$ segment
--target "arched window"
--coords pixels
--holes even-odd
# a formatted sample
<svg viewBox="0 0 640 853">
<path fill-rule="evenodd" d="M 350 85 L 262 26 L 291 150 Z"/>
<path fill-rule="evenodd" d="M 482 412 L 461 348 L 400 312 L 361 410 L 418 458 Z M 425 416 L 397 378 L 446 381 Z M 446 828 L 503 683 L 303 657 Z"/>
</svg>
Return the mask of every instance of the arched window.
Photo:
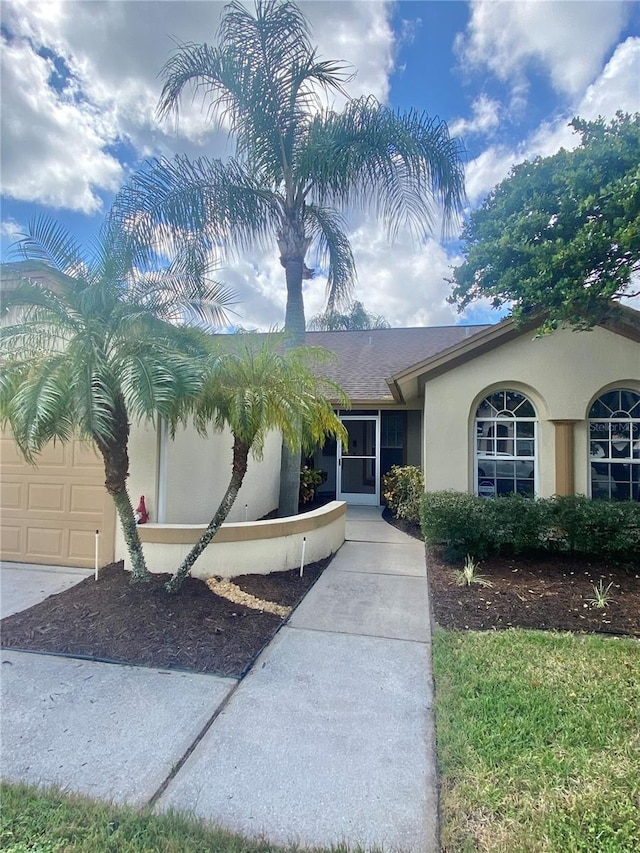
<svg viewBox="0 0 640 853">
<path fill-rule="evenodd" d="M 536 414 L 532 402 L 521 393 L 509 390 L 500 390 L 488 395 L 478 406 L 475 419 L 475 494 L 487 497 L 512 493 L 534 496 L 536 489 Z"/>
<path fill-rule="evenodd" d="M 614 500 L 640 500 L 640 393 L 626 389 L 617 389 L 605 393 L 594 402 L 589 413 L 591 497 Z"/>
</svg>

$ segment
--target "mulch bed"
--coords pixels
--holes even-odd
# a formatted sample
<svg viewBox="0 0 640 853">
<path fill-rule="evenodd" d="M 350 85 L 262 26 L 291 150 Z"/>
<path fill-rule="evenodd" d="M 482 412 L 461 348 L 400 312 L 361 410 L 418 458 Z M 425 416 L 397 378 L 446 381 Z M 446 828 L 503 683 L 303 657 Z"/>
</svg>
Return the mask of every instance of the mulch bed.
<svg viewBox="0 0 640 853">
<path fill-rule="evenodd" d="M 168 595 L 162 586 L 170 575 L 154 574 L 151 583 L 130 586 L 130 573 L 124 571 L 122 562 L 102 568 L 98 582 L 89 577 L 70 589 L 53 596 L 27 610 L 5 618 L 0 624 L 2 647 L 70 655 L 162 668 L 179 669 L 241 677 L 286 619 L 247 607 L 216 595 L 200 580 L 188 577 L 178 595 Z M 233 582 L 245 592 L 264 600 L 295 607 L 330 562 L 328 558 L 305 567 L 302 579 L 297 570 L 260 575 L 245 575 L 234 578 Z"/>
<path fill-rule="evenodd" d="M 532 555 L 512 557 L 495 557 L 479 563 L 479 573 L 491 583 L 491 588 L 476 584 L 463 587 L 456 585 L 455 571 L 463 566 L 446 564 L 441 551 L 429 547 L 427 551 L 427 567 L 435 621 L 444 628 L 482 630 L 514 627 L 579 632 L 596 632 L 640 637 L 640 571 L 586 559 L 578 559 L 564 555 Z M 611 583 L 610 600 L 606 607 L 598 608 L 587 600 L 594 598 L 594 588 L 601 580 L 605 588 Z"/>
<path fill-rule="evenodd" d="M 592 632 L 640 637 L 640 564 L 623 566 L 591 559 L 579 559 L 565 555 L 544 553 L 513 557 L 493 557 L 479 563 L 478 572 L 492 583 L 490 588 L 478 584 L 462 587 L 457 585 L 455 571 L 462 568 L 462 561 L 454 565 L 446 562 L 442 550 L 427 547 L 427 569 L 433 613 L 437 624 L 444 628 L 481 630 L 502 629 L 511 627 L 578 632 Z M 587 600 L 594 598 L 594 587 L 601 581 L 605 588 L 611 583 L 610 600 L 605 608 L 597 608 Z M 386 509 L 382 516 L 390 523 L 412 536 L 422 538 L 419 526 L 394 518 Z"/>
</svg>

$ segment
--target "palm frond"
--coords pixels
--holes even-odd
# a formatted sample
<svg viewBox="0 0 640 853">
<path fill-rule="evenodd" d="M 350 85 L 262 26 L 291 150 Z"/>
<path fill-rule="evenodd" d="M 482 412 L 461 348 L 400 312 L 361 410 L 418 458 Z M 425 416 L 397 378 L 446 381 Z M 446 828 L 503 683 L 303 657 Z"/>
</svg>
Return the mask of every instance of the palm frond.
<svg viewBox="0 0 640 853">
<path fill-rule="evenodd" d="M 334 310 L 339 306 L 348 302 L 356 282 L 356 267 L 350 243 L 346 234 L 346 227 L 343 217 L 333 209 L 308 203 L 305 207 L 305 222 L 308 233 L 316 241 L 321 266 L 328 265 L 326 292 L 327 298 L 327 310 Z"/>
<path fill-rule="evenodd" d="M 300 438 L 300 428 L 312 444 L 323 443 L 326 435 L 342 435 L 342 428 L 334 413 L 332 400 L 338 400 L 340 405 L 349 405 L 344 393 L 336 384 L 323 377 L 321 365 L 333 356 L 317 348 L 284 349 L 282 335 L 258 336 L 243 334 L 225 341 L 226 346 L 209 361 L 207 377 L 203 390 L 194 407 L 194 422 L 200 432 L 205 433 L 209 423 L 219 429 L 228 426 L 235 436 L 252 448 L 255 455 L 260 456 L 266 433 L 275 428 L 282 433 L 283 439 L 293 447 Z"/>
<path fill-rule="evenodd" d="M 56 357 L 45 359 L 29 368 L 15 385 L 13 399 L 7 404 L 6 415 L 13 431 L 13 437 L 27 460 L 33 461 L 34 456 L 51 440 L 58 439 L 66 442 L 70 439 L 77 424 L 70 401 L 68 390 L 68 364 L 65 354 L 61 354 Z"/>
<path fill-rule="evenodd" d="M 164 82 L 158 110 L 161 117 L 178 112 L 185 88 L 190 87 L 209 104 L 209 118 L 215 124 L 228 127 L 230 134 L 236 138 L 238 154 L 268 177 L 274 187 L 288 180 L 297 133 L 302 133 L 312 114 L 321 107 L 320 92 L 344 91 L 343 85 L 351 76 L 344 63 L 337 61 L 318 61 L 310 43 L 308 23 L 300 8 L 291 2 L 256 2 L 254 15 L 238 1 L 226 6 L 218 34 L 218 47 L 192 43 L 180 44 L 161 72 Z"/>
<path fill-rule="evenodd" d="M 200 362 L 192 357 L 185 357 L 169 347 L 162 346 L 156 342 L 154 346 L 145 345 L 137 347 L 132 347 L 119 353 L 118 366 L 121 386 L 130 416 L 136 419 L 148 418 L 153 421 L 157 415 L 170 421 L 175 426 L 176 421 L 184 418 L 186 410 L 200 389 L 203 369 Z"/>
<path fill-rule="evenodd" d="M 79 244 L 66 229 L 54 219 L 45 214 L 30 220 L 27 231 L 16 243 L 14 249 L 24 259 L 40 261 L 51 267 L 59 273 L 72 277 L 77 283 L 84 280 L 90 276 L 90 264 L 85 257 Z"/>
<path fill-rule="evenodd" d="M 445 123 L 414 111 L 402 114 L 381 105 L 372 97 L 351 101 L 342 113 L 329 112 L 316 117 L 310 129 L 304 149 L 299 152 L 298 169 L 301 184 L 306 187 L 309 199 L 325 205 L 334 204 L 373 207 L 386 226 L 391 238 L 404 223 L 423 237 L 428 233 L 434 221 L 434 203 L 441 206 L 445 222 L 452 223 L 461 212 L 465 200 L 461 145 L 451 136 Z"/>
<path fill-rule="evenodd" d="M 16 275 L 8 280 L 3 280 L 2 305 L 2 316 L 6 319 L 15 319 L 24 317 L 28 312 L 32 322 L 37 322 L 37 316 L 48 314 L 52 320 L 56 315 L 61 319 L 66 316 L 66 304 L 69 299 L 73 300 L 77 293 L 74 280 L 67 277 L 60 277 L 54 274 L 49 276 L 47 266 L 37 271 L 42 278 L 38 280 L 29 277 L 28 271 L 18 269 Z"/>
<path fill-rule="evenodd" d="M 266 243 L 278 211 L 276 199 L 255 181 L 243 165 L 232 159 L 225 163 L 203 159 L 190 162 L 186 157 L 176 157 L 172 160 L 156 160 L 149 163 L 148 168 L 135 174 L 116 197 L 110 217 L 126 233 L 132 262 L 142 269 L 148 269 L 158 257 L 177 254 L 178 264 L 182 253 L 184 270 L 188 267 L 188 258 L 196 266 L 195 275 L 202 274 L 204 263 L 237 249 L 243 250 L 256 243 Z"/>
<path fill-rule="evenodd" d="M 3 364 L 7 360 L 28 362 L 33 360 L 34 355 L 54 354 L 62 351 L 70 336 L 64 328 L 54 326 L 44 323 L 35 322 L 27 315 L 26 322 L 9 326 L 2 328 L 0 336 L 0 360 Z"/>
</svg>

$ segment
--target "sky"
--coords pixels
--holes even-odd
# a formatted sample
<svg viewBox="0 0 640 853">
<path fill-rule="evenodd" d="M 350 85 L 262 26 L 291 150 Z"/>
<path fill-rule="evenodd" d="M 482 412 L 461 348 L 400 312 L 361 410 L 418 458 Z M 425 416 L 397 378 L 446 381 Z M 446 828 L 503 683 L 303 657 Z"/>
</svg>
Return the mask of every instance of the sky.
<svg viewBox="0 0 640 853">
<path fill-rule="evenodd" d="M 567 124 L 575 114 L 587 119 L 640 110 L 640 3 L 629 0 L 433 0 L 389 3 L 375 0 L 301 0 L 321 58 L 346 60 L 356 73 L 348 88 L 349 96 L 372 95 L 396 110 L 412 109 L 442 118 L 465 146 L 468 214 L 516 163 L 575 146 L 577 139 Z M 178 42 L 213 42 L 223 4 L 209 0 L 1 0 L 1 172 L 0 246 L 2 261 L 15 260 L 11 246 L 33 218 L 43 213 L 53 216 L 87 246 L 97 233 L 118 189 L 147 158 L 181 154 L 217 157 L 229 154 L 227 136 L 211 127 L 201 100 L 187 101 L 179 121 L 159 121 L 155 113 L 161 86 L 158 74 Z M 456 233 L 444 240 L 438 227 L 428 240 L 418 243 L 403 230 L 390 245 L 383 225 L 369 213 L 345 212 L 358 272 L 354 297 L 395 326 L 421 326 L 494 321 L 497 315 L 480 302 L 460 314 L 447 301 L 452 268 L 463 261 Z M 271 329 L 284 323 L 285 293 L 283 269 L 274 250 L 254 250 L 215 274 L 237 291 L 236 321 L 245 328 Z M 326 282 L 320 274 L 304 285 L 307 318 L 323 309 Z"/>
</svg>

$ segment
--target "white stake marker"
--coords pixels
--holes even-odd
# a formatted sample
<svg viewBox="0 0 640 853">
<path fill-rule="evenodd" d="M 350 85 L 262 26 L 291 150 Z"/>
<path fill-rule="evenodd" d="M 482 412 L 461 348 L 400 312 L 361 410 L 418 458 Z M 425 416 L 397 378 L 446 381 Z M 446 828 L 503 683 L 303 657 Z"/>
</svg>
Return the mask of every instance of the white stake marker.
<svg viewBox="0 0 640 853">
<path fill-rule="evenodd" d="M 301 566 L 300 567 L 300 577 L 304 576 L 303 575 L 304 563 L 305 558 L 306 542 L 306 537 L 303 537 L 302 544 Z"/>
<path fill-rule="evenodd" d="M 94 573 L 95 581 L 99 580 L 98 579 L 99 565 L 99 530 L 95 530 L 95 569 Z"/>
</svg>

